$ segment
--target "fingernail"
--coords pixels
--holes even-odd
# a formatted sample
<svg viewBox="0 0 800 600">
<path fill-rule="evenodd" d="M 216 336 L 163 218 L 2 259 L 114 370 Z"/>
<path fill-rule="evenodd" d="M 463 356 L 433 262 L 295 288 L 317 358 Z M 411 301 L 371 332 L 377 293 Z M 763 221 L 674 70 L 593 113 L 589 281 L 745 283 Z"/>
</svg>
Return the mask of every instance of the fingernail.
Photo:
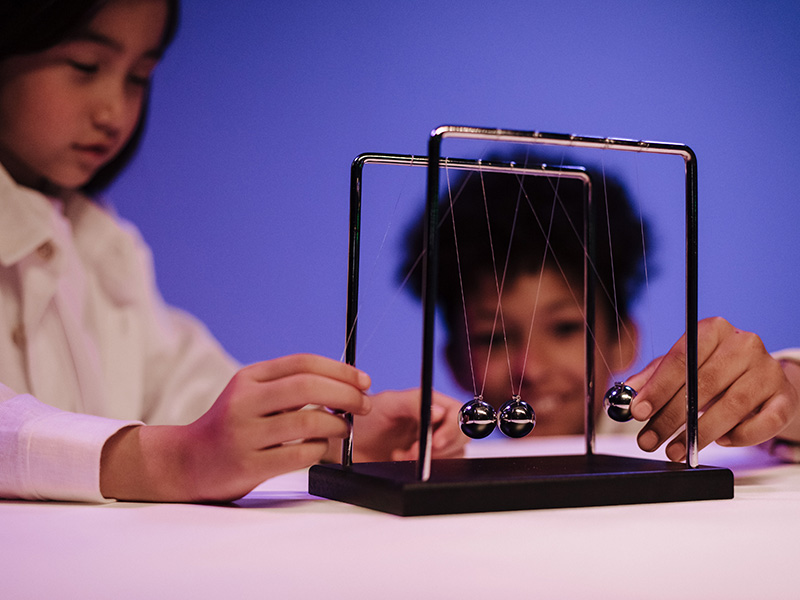
<svg viewBox="0 0 800 600">
<path fill-rule="evenodd" d="M 730 438 L 727 434 L 722 436 L 716 440 L 716 444 L 722 446 L 730 446 L 731 444 L 731 440 Z"/>
<path fill-rule="evenodd" d="M 631 407 L 631 413 L 636 420 L 644 421 L 648 419 L 651 415 L 653 408 L 651 404 L 646 401 L 642 401 L 638 402 L 634 401 Z"/>
<path fill-rule="evenodd" d="M 638 440 L 638 444 L 641 449 L 645 451 L 650 452 L 654 450 L 658 445 L 659 441 L 658 436 L 654 431 L 650 430 L 643 433 L 639 435 Z"/>
<path fill-rule="evenodd" d="M 667 456 L 671 461 L 675 462 L 679 462 L 685 459 L 685 445 L 681 442 L 677 442 L 668 447 L 666 452 Z"/>
<path fill-rule="evenodd" d="M 361 389 L 366 390 L 370 388 L 371 384 L 371 379 L 369 375 L 362 371 L 358 371 L 358 385 Z"/>
<path fill-rule="evenodd" d="M 632 376 L 625 379 L 625 383 L 636 390 L 640 389 L 639 388 L 638 379 L 636 376 Z"/>
</svg>

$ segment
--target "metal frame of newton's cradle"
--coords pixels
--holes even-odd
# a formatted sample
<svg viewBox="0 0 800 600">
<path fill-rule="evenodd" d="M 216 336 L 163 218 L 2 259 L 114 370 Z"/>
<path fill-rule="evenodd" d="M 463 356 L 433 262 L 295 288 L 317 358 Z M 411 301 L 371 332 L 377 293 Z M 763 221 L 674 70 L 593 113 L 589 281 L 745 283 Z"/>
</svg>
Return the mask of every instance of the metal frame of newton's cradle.
<svg viewBox="0 0 800 600">
<path fill-rule="evenodd" d="M 693 151 L 683 144 L 459 126 L 440 126 L 430 134 L 428 157 L 386 154 L 362 154 L 354 160 L 351 168 L 350 245 L 348 288 L 346 362 L 354 365 L 358 303 L 362 170 L 367 163 L 427 167 L 426 248 L 424 263 L 423 332 L 419 455 L 416 461 L 352 463 L 353 435 L 343 443 L 342 464 L 314 465 L 309 472 L 309 492 L 315 495 L 402 516 L 722 499 L 733 498 L 733 475 L 729 469 L 698 465 L 698 398 L 697 377 L 698 265 L 697 162 Z M 586 372 L 585 453 L 576 455 L 487 458 L 431 459 L 435 305 L 437 296 L 439 176 L 440 168 L 508 173 L 577 179 L 584 183 L 584 237 L 587 248 L 584 264 L 584 306 L 586 317 Z M 682 156 L 685 162 L 686 308 L 686 463 L 598 454 L 594 451 L 594 301 L 595 279 L 593 270 L 594 236 L 590 180 L 581 167 L 521 166 L 517 164 L 446 158 L 441 156 L 441 146 L 445 137 L 522 144 L 539 144 L 617 150 Z"/>
</svg>

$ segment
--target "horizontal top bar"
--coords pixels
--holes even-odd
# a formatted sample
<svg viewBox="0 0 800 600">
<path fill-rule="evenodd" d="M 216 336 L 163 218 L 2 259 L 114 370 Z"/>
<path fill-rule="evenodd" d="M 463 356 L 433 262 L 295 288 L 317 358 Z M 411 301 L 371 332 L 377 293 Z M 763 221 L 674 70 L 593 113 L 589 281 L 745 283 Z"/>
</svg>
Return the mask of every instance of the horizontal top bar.
<svg viewBox="0 0 800 600">
<path fill-rule="evenodd" d="M 431 137 L 491 140 L 498 141 L 525 143 L 548 143 L 554 145 L 607 149 L 612 149 L 650 153 L 670 154 L 682 156 L 686 160 L 696 161 L 696 157 L 692 149 L 683 144 L 652 141 L 633 140 L 620 138 L 604 138 L 533 131 L 509 130 L 447 125 L 435 128 L 431 133 Z"/>
<path fill-rule="evenodd" d="M 591 178 L 584 167 L 567 165 L 556 166 L 546 164 L 524 165 L 514 162 L 488 161 L 440 157 L 439 162 L 440 168 L 460 170 L 482 171 L 515 174 L 553 175 L 553 177 L 578 179 L 588 183 Z M 370 153 L 365 153 L 356 157 L 353 162 L 353 166 L 359 168 L 366 164 L 401 165 L 428 167 L 428 156 Z"/>
</svg>

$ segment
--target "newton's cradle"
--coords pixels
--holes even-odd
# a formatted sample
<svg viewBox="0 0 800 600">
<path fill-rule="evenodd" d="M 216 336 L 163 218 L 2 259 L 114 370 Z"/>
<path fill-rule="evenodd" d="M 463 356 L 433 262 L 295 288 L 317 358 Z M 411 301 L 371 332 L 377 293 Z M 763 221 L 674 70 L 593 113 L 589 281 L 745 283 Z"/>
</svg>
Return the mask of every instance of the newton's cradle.
<svg viewBox="0 0 800 600">
<path fill-rule="evenodd" d="M 364 165 L 373 164 L 427 167 L 426 248 L 424 265 L 423 330 L 419 456 L 416 461 L 352 463 L 353 433 L 343 443 L 341 464 L 314 465 L 309 471 L 309 492 L 314 495 L 403 516 L 722 499 L 733 498 L 733 474 L 727 469 L 698 464 L 697 289 L 697 161 L 692 149 L 682 144 L 459 126 L 441 126 L 430 133 L 428 157 L 388 154 L 362 154 L 354 160 L 351 169 L 346 361 L 354 366 L 358 304 L 362 179 Z M 441 168 L 577 179 L 583 183 L 585 257 L 584 262 L 585 368 L 584 454 L 495 458 L 431 459 L 434 331 L 437 292 L 439 177 Z M 685 163 L 686 296 L 685 301 L 686 341 L 686 461 L 682 463 L 595 453 L 594 369 L 593 333 L 595 318 L 595 279 L 592 268 L 595 249 L 590 178 L 582 167 L 522 166 L 513 163 L 447 158 L 440 156 L 443 139 L 453 138 L 524 144 L 542 144 L 652 153 L 682 156 Z M 607 395 L 609 416 L 623 418 L 632 390 L 616 385 Z"/>
</svg>

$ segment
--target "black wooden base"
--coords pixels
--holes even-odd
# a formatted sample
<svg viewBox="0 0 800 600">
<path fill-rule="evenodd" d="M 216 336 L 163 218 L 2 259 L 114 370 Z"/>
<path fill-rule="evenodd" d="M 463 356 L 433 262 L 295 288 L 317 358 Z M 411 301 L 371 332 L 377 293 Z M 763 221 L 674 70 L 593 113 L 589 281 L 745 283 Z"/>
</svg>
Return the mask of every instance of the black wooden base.
<svg viewBox="0 0 800 600">
<path fill-rule="evenodd" d="M 309 472 L 309 492 L 315 495 L 397 515 L 408 516 L 515 510 L 724 499 L 733 498 L 733 473 L 728 469 L 704 466 L 692 469 L 681 463 L 605 455 L 569 455 L 498 458 L 433 460 L 430 480 L 423 482 L 416 480 L 416 461 L 373 463 L 358 463 L 348 468 L 337 465 L 315 465 Z"/>
</svg>

